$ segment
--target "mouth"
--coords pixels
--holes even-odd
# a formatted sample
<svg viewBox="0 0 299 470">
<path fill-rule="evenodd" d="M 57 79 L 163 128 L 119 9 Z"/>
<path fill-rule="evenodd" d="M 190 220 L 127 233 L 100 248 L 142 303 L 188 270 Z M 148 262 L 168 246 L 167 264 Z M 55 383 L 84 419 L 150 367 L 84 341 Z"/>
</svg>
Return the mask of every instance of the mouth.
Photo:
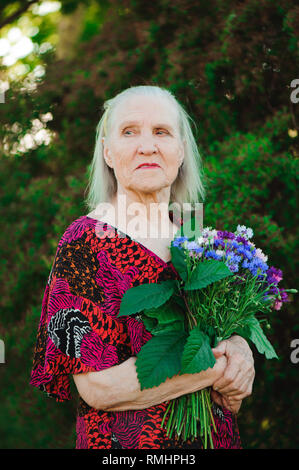
<svg viewBox="0 0 299 470">
<path fill-rule="evenodd" d="M 138 169 L 143 168 L 141 169 L 150 168 L 160 168 L 160 166 L 158 164 L 154 163 L 145 163 L 140 165 L 136 168 Z"/>
</svg>

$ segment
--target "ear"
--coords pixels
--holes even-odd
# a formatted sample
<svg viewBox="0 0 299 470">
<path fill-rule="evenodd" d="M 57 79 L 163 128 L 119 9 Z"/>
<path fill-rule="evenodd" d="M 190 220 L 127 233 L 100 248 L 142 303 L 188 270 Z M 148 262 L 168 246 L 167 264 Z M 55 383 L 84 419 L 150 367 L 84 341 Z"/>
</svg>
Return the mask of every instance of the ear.
<svg viewBox="0 0 299 470">
<path fill-rule="evenodd" d="M 108 147 L 105 143 L 105 139 L 103 136 L 102 140 L 103 146 L 103 156 L 106 163 L 110 168 L 114 168 L 113 167 L 111 156 L 111 153 Z"/>
</svg>

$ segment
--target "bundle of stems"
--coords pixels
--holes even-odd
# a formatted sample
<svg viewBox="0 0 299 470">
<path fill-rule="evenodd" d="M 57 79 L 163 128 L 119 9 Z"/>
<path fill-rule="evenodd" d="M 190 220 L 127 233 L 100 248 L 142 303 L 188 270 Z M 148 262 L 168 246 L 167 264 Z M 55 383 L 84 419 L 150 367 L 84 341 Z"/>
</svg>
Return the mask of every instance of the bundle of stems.
<svg viewBox="0 0 299 470">
<path fill-rule="evenodd" d="M 217 432 L 211 407 L 210 388 L 206 388 L 195 392 L 191 393 L 170 401 L 162 421 L 161 426 L 163 427 L 166 417 L 166 416 L 170 416 L 165 426 L 167 432 L 166 434 L 171 438 L 175 434 L 177 438 L 182 438 L 184 442 L 188 439 L 194 441 L 197 437 L 201 437 L 205 449 L 208 449 L 208 443 L 213 450 L 212 427 L 217 435 Z"/>
<path fill-rule="evenodd" d="M 207 326 L 213 327 L 217 338 L 217 344 L 221 341 L 227 339 L 239 328 L 245 325 L 248 318 L 258 311 L 265 313 L 270 309 L 269 303 L 264 301 L 265 289 L 261 280 L 256 276 L 246 278 L 236 275 L 232 278 L 227 278 L 209 285 L 204 289 L 187 292 L 181 292 L 186 308 L 186 329 L 190 331 L 196 326 L 200 326 L 204 331 Z M 169 418 L 165 426 L 169 438 L 174 434 L 185 441 L 190 438 L 191 442 L 200 435 L 205 449 L 209 446 L 213 449 L 212 430 L 217 434 L 214 418 L 212 412 L 211 387 L 179 397 L 170 402 L 163 418 L 162 428 L 168 415 Z"/>
</svg>

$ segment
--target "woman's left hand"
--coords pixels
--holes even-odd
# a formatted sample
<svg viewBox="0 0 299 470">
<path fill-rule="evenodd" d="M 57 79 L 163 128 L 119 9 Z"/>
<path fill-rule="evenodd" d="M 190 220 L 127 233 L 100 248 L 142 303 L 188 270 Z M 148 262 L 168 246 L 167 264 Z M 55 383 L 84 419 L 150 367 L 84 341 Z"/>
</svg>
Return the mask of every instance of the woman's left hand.
<svg viewBox="0 0 299 470">
<path fill-rule="evenodd" d="M 252 392 L 253 383 L 255 375 L 254 362 L 253 355 L 245 339 L 237 335 L 235 335 L 230 338 L 221 342 L 214 348 L 212 350 L 216 359 L 225 354 L 228 361 L 227 366 L 222 376 L 213 384 L 212 389 L 224 396 L 224 398 L 234 403 L 241 402 L 244 398 L 249 396 Z"/>
<path fill-rule="evenodd" d="M 212 400 L 222 407 L 225 407 L 230 410 L 233 414 L 237 414 L 241 406 L 242 402 L 242 400 L 236 400 L 232 397 L 228 397 L 219 393 L 212 389 L 211 392 L 211 396 Z"/>
</svg>

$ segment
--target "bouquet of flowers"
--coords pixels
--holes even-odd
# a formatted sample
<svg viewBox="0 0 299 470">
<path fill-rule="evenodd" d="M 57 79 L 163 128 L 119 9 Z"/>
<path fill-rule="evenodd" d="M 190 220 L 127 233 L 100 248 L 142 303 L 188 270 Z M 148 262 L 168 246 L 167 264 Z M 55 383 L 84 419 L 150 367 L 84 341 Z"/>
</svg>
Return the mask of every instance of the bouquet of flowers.
<svg viewBox="0 0 299 470">
<path fill-rule="evenodd" d="M 221 341 L 227 339 L 233 334 L 237 334 L 252 342 L 260 353 L 265 355 L 267 359 L 277 358 L 276 352 L 265 335 L 261 324 L 265 324 L 266 328 L 270 328 L 267 318 L 267 313 L 280 309 L 283 303 L 289 301 L 287 292 L 296 293 L 297 289 L 282 289 L 277 286 L 282 279 L 282 270 L 267 265 L 267 256 L 250 240 L 253 235 L 253 229 L 238 225 L 235 232 L 218 231 L 209 227 L 204 228 L 201 233 L 187 235 L 184 226 L 180 227 L 170 246 L 171 260 L 179 275 L 180 280 L 168 280 L 159 283 L 142 285 L 127 290 L 122 299 L 119 315 L 131 315 L 142 312 L 142 320 L 147 330 L 151 332 L 152 337 L 141 349 L 137 356 L 136 367 L 141 390 L 154 387 L 177 374 L 196 373 L 213 367 L 216 362 L 212 349 Z M 209 445 L 213 449 L 212 426 L 217 434 L 211 406 L 210 389 L 208 388 L 171 400 L 164 416 L 162 423 L 170 437 L 175 433 L 176 437 L 185 440 L 201 437 L 205 449 Z"/>
</svg>

